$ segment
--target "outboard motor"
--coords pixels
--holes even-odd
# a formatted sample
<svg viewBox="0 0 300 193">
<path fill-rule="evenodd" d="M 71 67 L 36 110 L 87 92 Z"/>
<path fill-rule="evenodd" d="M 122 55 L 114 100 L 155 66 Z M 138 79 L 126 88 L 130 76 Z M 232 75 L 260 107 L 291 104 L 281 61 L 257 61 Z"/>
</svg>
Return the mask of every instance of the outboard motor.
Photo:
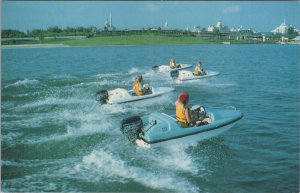
<svg viewBox="0 0 300 193">
<path fill-rule="evenodd" d="M 134 143 L 136 139 L 140 138 L 139 137 L 139 135 L 142 131 L 143 125 L 142 119 L 138 116 L 133 116 L 122 120 L 121 123 L 121 129 L 120 129 L 123 134 L 126 135 L 126 136 L 131 143 Z"/>
<path fill-rule="evenodd" d="M 199 118 L 205 118 L 206 116 L 206 111 L 204 106 L 200 106 L 199 111 Z"/>
<path fill-rule="evenodd" d="M 108 96 L 108 91 L 106 90 L 99 90 L 101 91 L 97 91 L 95 95 L 97 101 L 98 101 L 102 104 L 107 104 Z"/>
<path fill-rule="evenodd" d="M 179 77 L 179 71 L 177 70 L 172 70 L 170 73 L 171 78 L 175 79 Z"/>
<path fill-rule="evenodd" d="M 152 69 L 154 72 L 158 72 L 159 70 L 159 66 L 156 65 L 152 67 Z"/>
<path fill-rule="evenodd" d="M 198 119 L 199 118 L 205 118 L 206 116 L 206 111 L 204 106 L 200 106 L 198 107 L 194 109 L 193 108 L 191 112 L 192 116 L 193 117 Z"/>
<path fill-rule="evenodd" d="M 198 118 L 204 118 L 202 119 L 206 118 L 206 111 L 204 106 L 201 106 L 196 109 L 192 111 L 192 115 L 197 117 Z M 208 124 L 208 122 L 206 121 L 200 121 L 202 122 L 198 122 L 196 125 L 196 126 L 200 126 Z"/>
</svg>

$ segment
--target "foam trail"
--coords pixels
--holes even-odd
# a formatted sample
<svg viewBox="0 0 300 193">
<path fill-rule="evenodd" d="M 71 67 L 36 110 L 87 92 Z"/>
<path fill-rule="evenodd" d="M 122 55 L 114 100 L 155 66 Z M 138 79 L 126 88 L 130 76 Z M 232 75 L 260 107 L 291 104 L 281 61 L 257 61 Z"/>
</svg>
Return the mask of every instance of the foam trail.
<svg viewBox="0 0 300 193">
<path fill-rule="evenodd" d="M 1 141 L 4 142 L 8 143 L 9 144 L 13 144 L 17 139 L 21 138 L 24 134 L 19 132 L 9 132 L 8 134 L 4 134 L 2 133 L 1 137 Z"/>
<path fill-rule="evenodd" d="M 68 135 L 86 135 L 99 132 L 108 134 L 112 135 L 113 134 L 120 133 L 114 128 L 119 128 L 119 122 L 112 121 L 111 118 L 112 119 L 110 115 L 111 111 L 105 110 L 106 107 L 96 105 L 89 108 L 83 109 L 82 111 L 78 112 L 78 110 L 70 111 L 66 111 L 60 114 L 64 121 L 68 121 L 71 123 L 75 122 L 79 123 L 77 124 L 68 125 L 67 132 Z M 117 107 L 111 106 L 111 110 L 115 109 L 115 111 L 126 112 L 121 109 Z"/>
<path fill-rule="evenodd" d="M 5 88 L 14 87 L 23 86 L 27 87 L 33 85 L 35 85 L 39 83 L 39 81 L 34 79 L 32 80 L 26 78 L 23 80 L 19 80 L 12 84 L 6 86 Z"/>
<path fill-rule="evenodd" d="M 54 75 L 51 77 L 55 80 L 54 81 L 58 79 L 65 80 L 74 80 L 81 79 L 79 77 L 72 75 Z"/>
<path fill-rule="evenodd" d="M 176 170 L 183 171 L 191 173 L 195 175 L 198 174 L 198 170 L 197 165 L 194 164 L 194 161 L 192 157 L 185 152 L 185 150 L 190 146 L 186 145 L 175 145 L 165 149 L 165 151 L 163 151 L 163 155 L 157 156 L 151 156 L 150 159 L 152 159 L 154 163 L 165 168 L 172 168 L 172 170 Z"/>
<path fill-rule="evenodd" d="M 87 103 L 87 100 L 86 99 L 72 98 L 71 99 L 67 98 L 58 98 L 50 97 L 39 101 L 26 104 L 21 106 L 15 107 L 16 109 L 23 108 L 34 108 L 47 105 L 61 105 L 76 104 L 80 104 Z M 88 102 L 92 102 L 93 101 L 88 101 Z"/>
<path fill-rule="evenodd" d="M 93 77 L 100 78 L 104 78 L 115 77 L 119 77 L 119 76 L 124 74 L 119 72 L 117 73 L 112 73 L 98 74 Z"/>
<path fill-rule="evenodd" d="M 111 85 L 115 85 L 119 87 L 122 86 L 131 86 L 132 83 L 128 80 L 117 81 L 115 80 L 109 80 L 106 79 L 102 80 L 98 82 L 97 81 L 97 85 L 104 86 Z"/>
<path fill-rule="evenodd" d="M 98 80 L 97 82 L 87 82 L 89 83 L 83 82 L 76 84 L 68 86 L 69 87 L 73 87 L 78 88 L 82 87 L 95 86 L 99 85 L 99 84 Z"/>
<path fill-rule="evenodd" d="M 86 100 L 82 101 L 81 100 L 77 101 L 78 100 L 74 101 L 73 100 L 75 109 L 66 108 L 62 108 L 60 112 L 46 113 L 40 113 L 38 117 L 33 117 L 21 120 L 16 121 L 11 125 L 16 125 L 16 123 L 22 126 L 32 126 L 44 128 L 43 126 L 46 124 L 49 119 L 56 120 L 56 123 L 60 130 L 50 136 L 42 136 L 30 137 L 30 139 L 25 138 L 20 142 L 23 144 L 30 144 L 43 143 L 51 141 L 58 141 L 85 135 L 90 135 L 94 133 L 104 133 L 110 135 L 115 135 L 119 134 L 119 121 L 113 121 L 114 117 L 111 117 L 111 114 L 120 113 L 124 113 L 132 110 L 127 108 L 122 108 L 122 106 L 116 105 L 106 105 L 100 106 L 96 101 L 90 101 L 88 105 L 77 107 L 76 108 L 77 104 L 86 104 Z M 43 102 L 42 104 L 38 103 L 34 103 L 26 106 L 27 107 L 37 107 L 41 105 L 49 104 L 48 102 Z M 52 104 L 57 104 L 57 101 L 49 103 Z M 8 136 L 6 139 L 7 140 L 11 139 Z M 17 136 L 13 136 L 14 138 Z"/>
<path fill-rule="evenodd" d="M 101 106 L 102 110 L 108 114 L 124 113 L 128 112 L 129 111 L 131 110 L 122 105 L 118 104 L 111 104 L 113 105 L 107 104 L 105 104 Z"/>
<path fill-rule="evenodd" d="M 77 164 L 75 167 L 76 172 L 82 174 L 89 173 L 94 170 L 94 174 L 88 177 L 90 181 L 91 180 L 96 182 L 104 178 L 107 180 L 108 178 L 112 179 L 117 178 L 116 181 L 127 180 L 133 180 L 146 186 L 155 189 L 160 189 L 164 190 L 167 189 L 176 192 L 198 192 L 199 188 L 195 185 L 192 184 L 187 180 L 183 178 L 180 178 L 175 175 L 158 172 L 151 172 L 142 168 L 134 166 L 130 166 L 120 159 L 112 154 L 102 150 L 96 151 L 95 149 L 92 153 L 84 157 L 81 164 Z M 84 172 L 83 170 L 89 170 Z M 99 178 L 95 178 L 96 175 Z"/>
<path fill-rule="evenodd" d="M 155 76 L 153 75 L 158 75 L 158 73 L 156 73 L 152 70 L 148 70 L 150 71 L 146 71 L 143 75 L 143 76 L 148 77 Z"/>
<path fill-rule="evenodd" d="M 77 110 L 71 111 L 66 111 L 62 112 L 57 116 L 63 121 L 69 123 L 65 126 L 62 126 L 66 129 L 64 134 L 57 133 L 50 136 L 38 137 L 32 137 L 27 140 L 25 139 L 20 143 L 25 144 L 33 144 L 44 143 L 52 141 L 59 141 L 66 140 L 69 138 L 73 138 L 82 136 L 89 135 L 96 133 L 104 133 L 110 135 L 115 135 L 119 134 L 119 130 L 116 128 L 119 128 L 119 123 L 111 121 L 108 115 L 100 112 L 94 109 L 90 109 L 91 113 L 86 109 L 79 112 Z"/>
<path fill-rule="evenodd" d="M 6 187 L 1 190 L 4 192 L 56 192 L 61 191 L 66 184 L 67 186 L 67 182 L 58 180 L 62 175 L 57 176 L 56 174 L 58 165 L 70 165 L 76 161 L 76 158 L 66 158 L 68 159 L 44 160 L 22 160 L 18 162 L 12 161 L 4 161 L 4 165 L 8 166 L 23 167 L 28 167 L 26 168 L 35 167 L 42 167 L 44 168 L 33 175 L 26 175 L 19 178 L 7 179 L 1 183 L 2 187 Z M 77 192 L 76 189 L 71 187 L 71 191 Z M 47 183 L 45 183 L 45 179 L 47 179 Z M 23 185 L 26 184 L 26 186 Z"/>
<path fill-rule="evenodd" d="M 1 190 L 4 192 L 56 192 L 58 187 L 57 186 L 56 184 L 51 182 L 49 183 L 44 183 L 45 174 L 41 174 L 39 175 L 32 175 L 30 176 L 28 175 L 22 178 L 18 178 L 6 180 L 3 182 L 2 187 L 6 187 Z M 26 184 L 26 186 L 23 185 Z"/>
<path fill-rule="evenodd" d="M 141 70 L 135 67 L 132 67 L 128 72 L 130 75 L 135 74 L 141 72 Z"/>
<path fill-rule="evenodd" d="M 31 116 L 33 115 L 27 116 L 29 115 L 15 116 L 19 118 L 18 119 L 7 122 L 2 123 L 8 131 L 9 130 L 13 130 L 11 131 L 19 130 L 19 128 L 24 127 L 32 128 L 35 127 L 44 126 L 44 124 L 51 120 L 55 120 L 57 124 L 60 120 L 61 121 L 60 117 L 56 114 L 52 113 L 40 113 L 39 116 Z"/>
<path fill-rule="evenodd" d="M 144 112 L 148 112 L 149 109 L 144 109 L 140 107 L 150 107 L 148 108 L 157 107 L 161 108 L 172 105 L 173 103 L 172 96 L 167 94 L 158 97 L 152 98 L 146 100 L 142 100 L 126 104 L 123 105 L 125 109 L 126 107 L 130 109 L 131 107 L 132 111 Z"/>
</svg>

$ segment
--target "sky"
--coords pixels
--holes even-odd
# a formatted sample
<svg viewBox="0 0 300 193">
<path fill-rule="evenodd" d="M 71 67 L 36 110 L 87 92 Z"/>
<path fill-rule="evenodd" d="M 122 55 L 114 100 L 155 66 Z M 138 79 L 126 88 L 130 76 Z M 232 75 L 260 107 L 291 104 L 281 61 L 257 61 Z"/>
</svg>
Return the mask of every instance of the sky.
<svg viewBox="0 0 300 193">
<path fill-rule="evenodd" d="M 2 29 L 15 29 L 23 31 L 35 29 L 46 29 L 49 27 L 57 26 L 61 28 L 72 27 L 89 27 L 93 26 L 102 29 L 111 12 L 114 27 L 118 29 L 138 29 L 152 27 L 163 27 L 167 19 L 169 29 L 192 29 L 195 25 L 206 28 L 210 25 L 215 25 L 220 19 L 223 25 L 233 28 L 243 27 L 245 29 L 251 29 L 261 32 L 268 32 L 274 29 L 282 23 L 285 18 L 286 23 L 294 26 L 300 31 L 300 1 L 201 1 L 2 1 Z"/>
</svg>

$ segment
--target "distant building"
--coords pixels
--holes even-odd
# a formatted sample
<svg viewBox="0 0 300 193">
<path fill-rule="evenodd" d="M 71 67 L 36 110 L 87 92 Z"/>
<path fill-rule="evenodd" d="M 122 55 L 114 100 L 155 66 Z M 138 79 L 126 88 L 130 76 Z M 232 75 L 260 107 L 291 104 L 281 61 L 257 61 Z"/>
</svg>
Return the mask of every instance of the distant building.
<svg viewBox="0 0 300 193">
<path fill-rule="evenodd" d="M 194 27 L 191 31 L 191 32 L 196 33 L 204 32 L 205 30 L 205 28 L 201 28 L 200 26 L 194 26 Z"/>
<path fill-rule="evenodd" d="M 242 26 L 238 28 L 231 28 L 230 31 L 231 32 L 248 33 L 254 34 L 252 33 L 257 33 L 257 32 L 251 29 L 244 29 Z"/>
<path fill-rule="evenodd" d="M 168 24 L 167 19 L 166 19 L 164 27 L 167 28 L 168 28 Z"/>
<path fill-rule="evenodd" d="M 243 27 L 242 26 L 238 28 L 231 28 L 230 31 L 233 32 L 239 32 L 243 30 Z"/>
<path fill-rule="evenodd" d="M 273 30 L 271 32 L 275 34 L 286 34 L 290 32 L 288 31 L 292 29 L 294 33 L 295 32 L 299 34 L 299 30 L 294 27 L 291 25 L 286 24 L 285 19 L 284 20 L 281 24 L 281 25 L 277 27 Z"/>
<path fill-rule="evenodd" d="M 104 28 L 110 31 L 117 29 L 113 26 L 112 21 L 112 16 L 110 12 L 110 16 L 109 19 L 105 21 L 105 24 Z"/>
<path fill-rule="evenodd" d="M 215 27 L 216 26 L 211 25 L 209 27 L 208 25 L 207 31 L 209 32 L 213 32 Z"/>
<path fill-rule="evenodd" d="M 229 26 L 223 26 L 221 21 L 220 19 L 214 27 L 214 25 L 210 25 L 207 30 L 208 32 L 212 32 L 215 30 L 213 29 L 218 29 L 220 33 L 221 32 L 229 32 L 230 31 L 228 27 Z"/>
<path fill-rule="evenodd" d="M 292 42 L 294 42 L 298 44 L 300 44 L 300 36 L 295 37 L 297 38 L 292 39 Z"/>
<path fill-rule="evenodd" d="M 288 32 L 288 30 L 289 26 L 287 24 L 286 26 L 285 18 L 283 22 L 283 24 L 282 22 L 280 26 L 275 28 L 275 29 L 270 32 L 274 33 L 279 33 L 284 34 Z"/>
</svg>

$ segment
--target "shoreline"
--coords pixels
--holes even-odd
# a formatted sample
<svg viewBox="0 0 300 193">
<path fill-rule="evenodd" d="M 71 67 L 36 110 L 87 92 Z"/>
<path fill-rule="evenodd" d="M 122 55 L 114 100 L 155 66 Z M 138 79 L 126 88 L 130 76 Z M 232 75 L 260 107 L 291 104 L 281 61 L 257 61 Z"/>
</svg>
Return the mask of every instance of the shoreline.
<svg viewBox="0 0 300 193">
<path fill-rule="evenodd" d="M 62 44 L 25 44 L 9 45 L 1 45 L 1 48 L 50 48 L 65 47 L 71 47 L 67 45 L 60 43 Z"/>
<path fill-rule="evenodd" d="M 229 36 L 224 37 L 218 36 L 209 37 L 203 36 L 175 36 L 167 35 L 145 34 L 133 34 L 131 35 L 122 35 L 100 36 L 93 37 L 81 39 L 58 39 L 50 40 L 46 39 L 39 41 L 24 41 L 18 40 L 6 42 L 6 41 L 1 43 L 5 43 L 1 46 L 4 48 L 43 48 L 62 47 L 85 46 L 127 46 L 146 45 L 150 46 L 159 45 L 197 45 L 204 44 L 217 45 L 254 44 L 300 44 L 296 41 L 281 41 L 281 39 L 276 39 L 265 41 L 258 39 L 251 38 L 247 38 L 237 39 Z"/>
<path fill-rule="evenodd" d="M 28 48 L 57 48 L 76 47 L 103 46 L 149 46 L 169 46 L 192 45 L 222 45 L 227 46 L 234 45 L 251 44 L 255 45 L 260 44 L 268 44 L 287 45 L 299 45 L 299 43 L 285 43 L 280 42 L 270 43 L 263 43 L 259 42 L 255 43 L 236 43 L 226 42 L 223 42 L 219 43 L 191 43 L 171 44 L 109 44 L 89 45 L 83 45 L 85 44 L 79 45 L 81 44 L 75 45 L 69 45 L 61 43 L 59 44 L 26 44 L 6 45 L 1 45 L 1 48 L 5 49 L 9 49 Z"/>
</svg>

